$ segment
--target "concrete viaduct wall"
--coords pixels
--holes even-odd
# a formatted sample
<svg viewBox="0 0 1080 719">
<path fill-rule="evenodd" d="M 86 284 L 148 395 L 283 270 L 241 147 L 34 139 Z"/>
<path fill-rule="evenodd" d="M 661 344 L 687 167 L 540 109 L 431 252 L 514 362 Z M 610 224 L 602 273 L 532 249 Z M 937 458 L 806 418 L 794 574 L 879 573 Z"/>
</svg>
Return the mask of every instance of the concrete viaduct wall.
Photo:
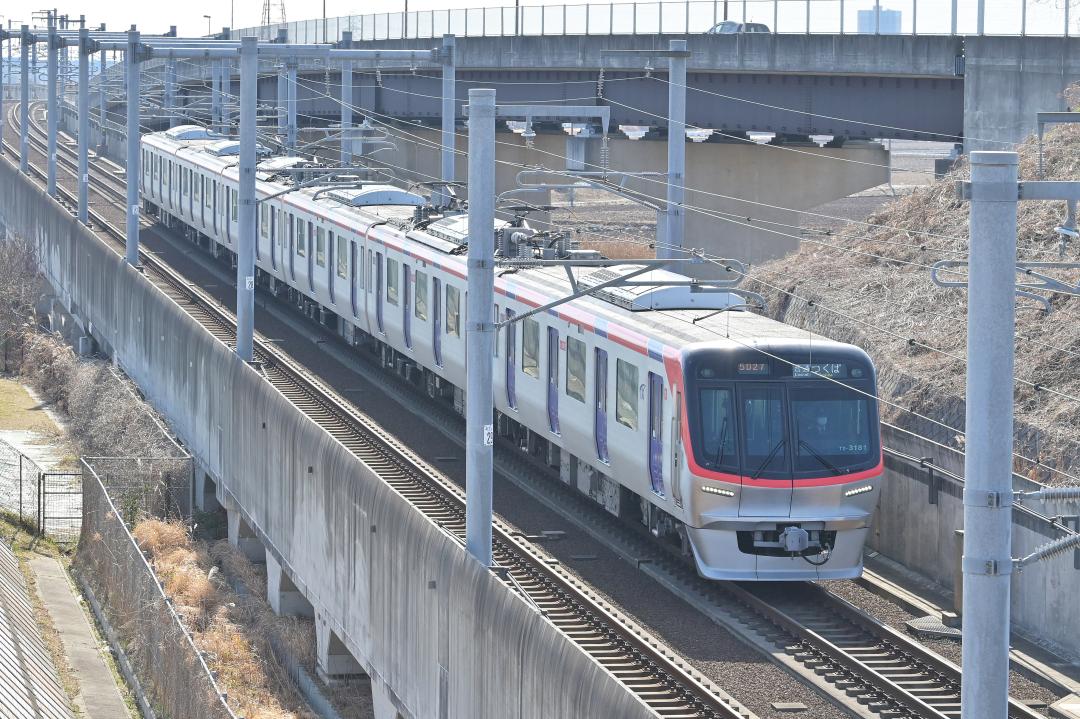
<svg viewBox="0 0 1080 719">
<path fill-rule="evenodd" d="M 6 162 L 0 162 L 0 210 L 9 229 L 37 241 L 45 273 L 67 306 L 94 335 L 108 342 L 117 360 L 168 419 L 190 451 L 217 482 L 217 495 L 230 511 L 230 530 L 238 519 L 264 546 L 270 570 L 278 567 L 313 607 L 320 644 L 337 640 L 371 677 L 378 719 L 506 717 L 631 718 L 655 716 L 525 602 L 468 557 L 462 547 L 414 509 L 343 446 L 303 415 L 281 394 L 137 272 Z"/>
</svg>

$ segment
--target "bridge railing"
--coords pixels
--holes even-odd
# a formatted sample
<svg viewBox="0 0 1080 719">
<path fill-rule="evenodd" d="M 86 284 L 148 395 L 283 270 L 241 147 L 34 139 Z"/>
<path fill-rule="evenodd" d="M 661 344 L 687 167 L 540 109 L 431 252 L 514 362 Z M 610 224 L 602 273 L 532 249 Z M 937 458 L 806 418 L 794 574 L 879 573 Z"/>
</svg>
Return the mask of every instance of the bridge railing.
<svg viewBox="0 0 1080 719">
<path fill-rule="evenodd" d="M 1080 8 L 1077 0 L 685 0 L 677 2 L 631 2 L 501 6 L 370 14 L 316 19 L 234 30 L 233 37 L 254 35 L 270 41 L 281 28 L 288 31 L 290 42 L 337 42 L 344 31 L 351 31 L 355 40 L 419 39 L 436 38 L 448 33 L 461 37 L 697 34 L 706 33 L 723 21 L 764 25 L 770 33 L 799 34 L 967 35 L 977 34 L 1067 36 L 1080 33 Z"/>
</svg>

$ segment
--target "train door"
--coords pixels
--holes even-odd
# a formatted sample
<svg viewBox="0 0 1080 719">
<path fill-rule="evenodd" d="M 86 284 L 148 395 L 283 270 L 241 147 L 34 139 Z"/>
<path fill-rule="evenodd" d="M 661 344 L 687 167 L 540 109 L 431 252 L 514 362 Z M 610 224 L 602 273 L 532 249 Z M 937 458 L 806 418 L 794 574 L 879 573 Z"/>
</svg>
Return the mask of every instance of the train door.
<svg viewBox="0 0 1080 719">
<path fill-rule="evenodd" d="M 559 416 L 559 395 L 558 391 L 559 365 L 559 334 L 557 328 L 547 327 L 547 408 L 550 431 L 556 434 L 560 433 Z"/>
<path fill-rule="evenodd" d="M 277 256 L 278 230 L 280 224 L 279 211 L 271 206 L 269 210 L 270 226 L 270 256 L 272 269 L 277 270 Z"/>
<path fill-rule="evenodd" d="M 335 233 L 329 230 L 325 257 L 327 274 L 327 282 L 329 297 L 332 304 L 336 304 L 336 291 L 337 257 L 335 243 Z"/>
<path fill-rule="evenodd" d="M 402 262 L 402 277 L 403 285 L 402 289 L 403 333 L 405 346 L 410 349 L 412 348 L 411 330 L 411 267 L 407 264 Z"/>
<path fill-rule="evenodd" d="M 288 265 L 292 283 L 296 282 L 295 260 L 296 224 L 291 213 L 288 217 L 288 245 L 287 249 L 288 255 Z"/>
<path fill-rule="evenodd" d="M 648 430 L 649 439 L 648 446 L 648 457 L 649 469 L 652 491 L 664 497 L 665 492 L 663 473 L 663 378 L 659 375 L 649 371 L 648 377 L 649 381 L 648 386 L 649 419 Z"/>
<path fill-rule="evenodd" d="M 792 448 L 788 446 L 784 412 L 783 389 L 778 383 L 743 383 L 737 390 L 743 477 L 739 511 L 740 516 L 785 516 L 789 514 L 793 488 L 789 458 Z"/>
<path fill-rule="evenodd" d="M 358 252 L 357 244 L 355 240 L 350 240 L 350 257 L 349 259 L 351 272 L 350 277 L 350 296 L 352 313 L 354 317 L 359 317 L 358 290 L 358 281 L 364 269 L 358 264 L 362 259 L 362 252 Z"/>
<path fill-rule="evenodd" d="M 223 200 L 223 222 L 225 229 L 226 240 L 228 244 L 232 244 L 231 207 L 233 200 L 231 187 L 223 184 L 222 188 Z"/>
<path fill-rule="evenodd" d="M 383 315 L 384 269 L 383 253 L 377 252 L 375 256 L 375 279 L 376 309 L 376 317 L 378 330 L 381 334 L 385 334 Z"/>
<path fill-rule="evenodd" d="M 214 241 L 216 242 L 218 238 L 215 236 L 219 234 L 218 219 L 218 184 L 216 180 L 212 182 L 212 224 L 215 235 Z"/>
<path fill-rule="evenodd" d="M 442 367 L 443 365 L 441 342 L 442 330 L 442 283 L 441 279 L 437 277 L 432 277 L 432 343 L 434 359 L 437 366 Z"/>
<path fill-rule="evenodd" d="M 671 471 L 669 475 L 672 479 L 672 494 L 674 502 L 677 507 L 683 507 L 683 497 L 680 479 L 682 475 L 680 471 L 680 455 L 682 448 L 681 428 L 682 406 L 682 394 L 677 388 L 673 388 L 674 396 L 670 438 L 671 450 Z"/>
<path fill-rule="evenodd" d="M 307 276 L 310 291 L 313 295 L 315 291 L 314 274 L 314 262 L 316 251 L 314 225 L 312 221 L 307 221 L 307 227 L 306 236 Z"/>
<path fill-rule="evenodd" d="M 600 461 L 609 463 L 609 455 L 607 441 L 607 382 L 608 356 L 605 350 L 597 348 L 595 352 L 594 422 L 594 434 L 597 456 Z"/>
<path fill-rule="evenodd" d="M 506 376 L 505 380 L 506 392 L 508 406 L 512 409 L 516 409 L 516 335 L 517 323 L 511 322 L 517 313 L 508 307 L 505 311 L 508 324 L 506 325 L 505 372 Z"/>
</svg>

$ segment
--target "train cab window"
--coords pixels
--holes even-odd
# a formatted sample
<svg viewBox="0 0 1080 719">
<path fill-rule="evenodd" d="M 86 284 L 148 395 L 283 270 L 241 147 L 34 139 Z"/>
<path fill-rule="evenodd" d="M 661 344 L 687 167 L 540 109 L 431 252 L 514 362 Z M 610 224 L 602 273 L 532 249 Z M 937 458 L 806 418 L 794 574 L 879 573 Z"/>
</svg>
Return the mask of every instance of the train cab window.
<svg viewBox="0 0 1080 719">
<path fill-rule="evenodd" d="M 302 257 L 307 255 L 307 246 L 306 242 L 304 222 L 302 218 L 297 217 L 295 220 L 296 236 L 296 254 Z"/>
<path fill-rule="evenodd" d="M 347 279 L 348 275 L 349 257 L 349 244 L 346 238 L 338 236 L 336 244 L 336 273 L 339 278 L 343 279 Z M 331 232 L 331 239 L 334 240 L 334 234 Z"/>
<path fill-rule="evenodd" d="M 787 466 L 787 453 L 784 424 L 782 391 L 778 385 L 756 384 L 740 388 L 740 422 L 742 433 L 743 460 L 746 469 L 755 478 L 763 473 L 783 471 Z"/>
<path fill-rule="evenodd" d="M 389 304 L 397 305 L 398 303 L 400 281 L 399 264 L 397 260 L 386 258 L 386 299 Z"/>
<path fill-rule="evenodd" d="M 706 387 L 700 390 L 700 424 L 702 440 L 702 464 L 715 468 L 733 468 L 737 466 L 735 447 L 736 427 L 734 417 L 734 402 L 731 389 L 727 388 Z"/>
<path fill-rule="evenodd" d="M 586 347 L 585 343 L 572 337 L 567 337 L 567 350 L 565 391 L 567 395 L 583 403 L 585 402 L 586 380 Z"/>
<path fill-rule="evenodd" d="M 415 315 L 417 319 L 426 321 L 428 317 L 428 277 L 427 273 L 420 271 L 415 271 L 415 286 L 414 295 Z"/>
<path fill-rule="evenodd" d="M 446 287 L 446 333 L 460 338 L 460 289 L 448 284 Z"/>
<path fill-rule="evenodd" d="M 326 233 L 323 227 L 319 227 L 316 231 L 316 262 L 319 267 L 326 267 Z"/>
<path fill-rule="evenodd" d="M 539 336 L 539 322 L 527 317 L 523 322 L 522 370 L 524 374 L 538 379 L 540 375 L 539 360 L 540 345 Z"/>
<path fill-rule="evenodd" d="M 631 429 L 637 429 L 638 423 L 638 369 L 635 365 L 617 358 L 616 385 L 616 418 L 617 422 Z"/>
<path fill-rule="evenodd" d="M 867 398 L 854 391 L 832 382 L 819 387 L 793 387 L 789 390 L 792 418 L 795 435 L 795 472 L 810 472 L 837 471 L 875 460 L 873 444 L 871 440 L 870 406 Z"/>
</svg>

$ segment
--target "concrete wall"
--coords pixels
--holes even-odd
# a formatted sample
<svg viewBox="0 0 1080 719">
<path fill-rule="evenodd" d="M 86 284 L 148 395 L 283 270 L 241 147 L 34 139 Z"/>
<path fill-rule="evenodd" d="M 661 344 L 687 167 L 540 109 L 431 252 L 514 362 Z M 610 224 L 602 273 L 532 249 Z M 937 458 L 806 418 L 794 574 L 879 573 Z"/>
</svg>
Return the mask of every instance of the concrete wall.
<svg viewBox="0 0 1080 719">
<path fill-rule="evenodd" d="M 1060 111 L 1069 109 L 1062 93 L 1069 84 L 1080 81 L 1080 38 L 1016 37 L 969 37 L 965 39 L 966 61 L 964 108 L 965 150 L 1012 150 L 1011 145 L 1036 132 L 1036 113 L 1042 111 Z"/>
<path fill-rule="evenodd" d="M 938 475 L 937 504 L 931 504 L 930 472 L 916 464 L 886 455 L 886 475 L 869 543 L 872 548 L 947 587 L 953 587 L 960 546 L 955 530 L 963 528 L 962 483 Z M 1080 569 L 1074 563 L 1074 552 L 1069 552 L 1013 573 L 1011 584 L 1012 621 L 1015 629 L 1044 644 L 1052 646 L 1064 657 L 1080 658 L 1080 614 L 1076 610 L 1076 597 L 1080 595 Z M 1013 510 L 1012 555 L 1021 558 L 1049 541 L 1063 536 L 1063 532 L 1033 512 Z M 929 457 L 936 463 L 962 473 L 963 455 L 902 432 L 885 430 L 883 442 L 886 446 L 915 457 Z M 1076 503 L 1038 503 L 1031 507 L 1045 517 L 1067 513 L 1076 514 Z"/>
<path fill-rule="evenodd" d="M 461 546 L 416 511 L 344 447 L 299 412 L 282 395 L 152 285 L 8 164 L 0 161 L 0 209 L 12 230 L 39 241 L 46 274 L 75 315 L 113 347 L 117 360 L 167 418 L 199 463 L 208 468 L 228 509 L 240 512 L 282 569 L 313 605 L 319 625 L 327 624 L 380 688 L 382 717 L 475 717 L 596 718 L 653 716 L 651 712 L 514 593 L 468 557 Z"/>
</svg>

